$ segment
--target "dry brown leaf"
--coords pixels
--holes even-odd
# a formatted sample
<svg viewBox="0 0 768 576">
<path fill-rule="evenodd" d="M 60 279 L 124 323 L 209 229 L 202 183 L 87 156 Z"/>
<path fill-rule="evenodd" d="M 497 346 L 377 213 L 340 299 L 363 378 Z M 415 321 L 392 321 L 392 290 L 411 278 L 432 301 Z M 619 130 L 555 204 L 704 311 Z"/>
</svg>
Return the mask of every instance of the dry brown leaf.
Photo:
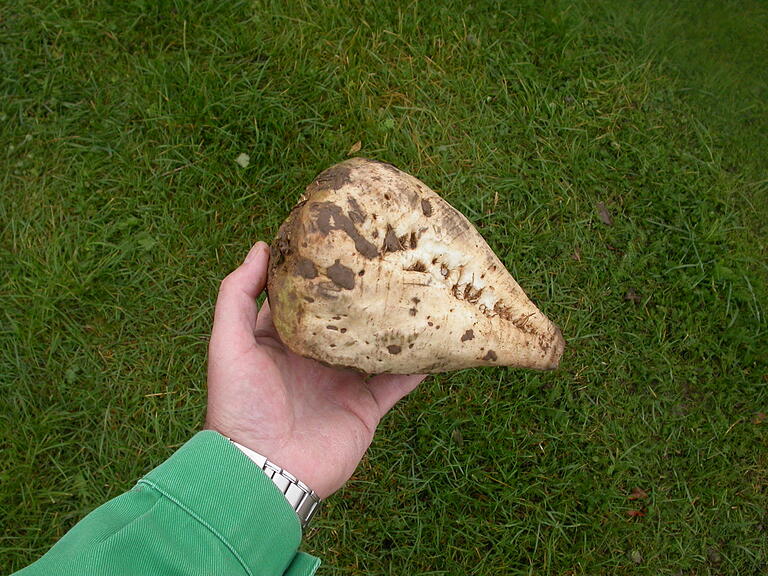
<svg viewBox="0 0 768 576">
<path fill-rule="evenodd" d="M 632 490 L 629 496 L 628 495 L 628 500 L 640 500 L 649 498 L 647 492 L 640 488 L 635 486 Z"/>
<path fill-rule="evenodd" d="M 644 511 L 640 510 L 627 510 L 627 515 L 632 518 L 636 518 L 643 517 L 646 515 Z"/>
<path fill-rule="evenodd" d="M 630 288 L 625 294 L 624 298 L 626 301 L 630 301 L 636 303 L 634 304 L 640 303 L 642 299 L 641 298 L 636 292 L 634 288 Z"/>
<path fill-rule="evenodd" d="M 348 156 L 355 154 L 361 150 L 362 146 L 362 142 L 359 140 L 352 145 L 347 153 Z"/>
<path fill-rule="evenodd" d="M 581 260 L 581 252 L 579 248 L 575 248 L 573 253 L 572 255 L 572 259 L 578 262 L 582 261 Z"/>
<path fill-rule="evenodd" d="M 597 205 L 597 209 L 600 219 L 605 225 L 612 226 L 613 224 L 613 219 L 609 211 L 604 202 L 600 201 Z"/>
</svg>

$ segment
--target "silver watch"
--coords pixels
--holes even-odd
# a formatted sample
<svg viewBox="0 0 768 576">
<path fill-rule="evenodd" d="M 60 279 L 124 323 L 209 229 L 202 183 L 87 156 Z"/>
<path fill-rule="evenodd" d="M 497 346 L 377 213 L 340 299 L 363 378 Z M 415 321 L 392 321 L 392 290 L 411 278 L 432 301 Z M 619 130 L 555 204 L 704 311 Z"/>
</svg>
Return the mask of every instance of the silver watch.
<svg viewBox="0 0 768 576">
<path fill-rule="evenodd" d="M 312 518 L 319 508 L 322 501 L 315 492 L 291 474 L 277 466 L 262 455 L 230 439 L 235 446 L 262 469 L 283 494 L 298 516 L 302 529 L 306 528 Z"/>
</svg>

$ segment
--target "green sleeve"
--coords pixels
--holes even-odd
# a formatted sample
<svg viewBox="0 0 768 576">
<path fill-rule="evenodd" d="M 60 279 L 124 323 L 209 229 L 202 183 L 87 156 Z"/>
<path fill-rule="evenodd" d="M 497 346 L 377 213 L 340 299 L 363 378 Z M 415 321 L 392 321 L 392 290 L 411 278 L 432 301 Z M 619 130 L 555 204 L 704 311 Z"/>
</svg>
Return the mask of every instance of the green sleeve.
<svg viewBox="0 0 768 576">
<path fill-rule="evenodd" d="M 274 575 L 301 576 L 314 574 L 320 561 L 297 550 L 302 536 L 298 518 L 281 493 L 260 469 L 224 437 L 213 431 L 203 431 L 194 436 L 165 462 L 142 478 L 132 490 L 102 505 L 87 516 L 63 537 L 39 560 L 19 572 L 15 576 L 57 575 L 61 576 L 82 575 L 138 576 L 143 575 Z"/>
</svg>

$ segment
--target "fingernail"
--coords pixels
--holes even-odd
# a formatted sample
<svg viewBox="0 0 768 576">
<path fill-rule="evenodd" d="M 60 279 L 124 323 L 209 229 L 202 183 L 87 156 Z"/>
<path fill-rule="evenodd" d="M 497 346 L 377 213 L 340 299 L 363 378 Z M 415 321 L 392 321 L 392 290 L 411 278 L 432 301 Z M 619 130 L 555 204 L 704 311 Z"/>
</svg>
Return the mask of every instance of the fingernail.
<svg viewBox="0 0 768 576">
<path fill-rule="evenodd" d="M 258 242 L 251 248 L 245 259 L 244 263 L 249 263 L 260 251 L 264 249 L 264 242 Z"/>
</svg>

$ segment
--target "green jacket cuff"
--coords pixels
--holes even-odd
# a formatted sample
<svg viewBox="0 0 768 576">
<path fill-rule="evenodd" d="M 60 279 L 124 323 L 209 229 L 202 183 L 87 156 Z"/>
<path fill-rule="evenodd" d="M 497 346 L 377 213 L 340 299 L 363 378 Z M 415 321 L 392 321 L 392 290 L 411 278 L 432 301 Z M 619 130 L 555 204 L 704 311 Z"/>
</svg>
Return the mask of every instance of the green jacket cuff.
<svg viewBox="0 0 768 576">
<path fill-rule="evenodd" d="M 167 460 L 139 481 L 139 485 L 147 485 L 161 493 L 203 524 L 235 555 L 246 570 L 255 574 L 287 574 L 291 576 L 314 573 L 319 563 L 316 558 L 297 552 L 301 539 L 301 527 L 297 516 L 280 491 L 264 473 L 226 438 L 214 431 L 203 431 L 198 433 Z"/>
</svg>

